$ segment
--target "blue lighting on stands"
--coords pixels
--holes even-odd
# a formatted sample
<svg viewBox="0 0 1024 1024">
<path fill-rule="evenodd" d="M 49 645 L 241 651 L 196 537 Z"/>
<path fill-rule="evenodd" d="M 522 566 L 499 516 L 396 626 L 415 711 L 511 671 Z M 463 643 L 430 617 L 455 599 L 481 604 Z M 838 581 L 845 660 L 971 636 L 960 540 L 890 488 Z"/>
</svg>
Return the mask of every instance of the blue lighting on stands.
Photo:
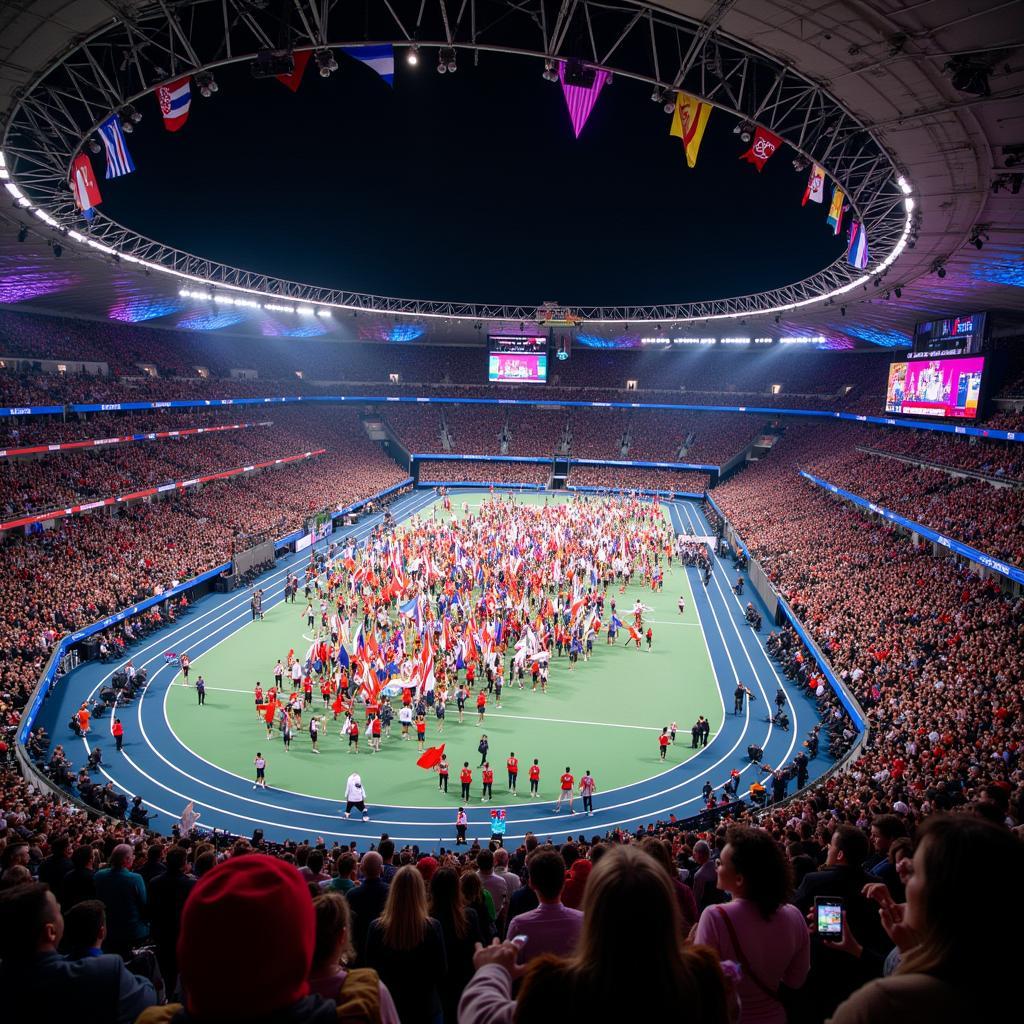
<svg viewBox="0 0 1024 1024">
<path fill-rule="evenodd" d="M 129 298 L 122 300 L 108 310 L 108 315 L 110 319 L 126 323 L 138 323 L 169 315 L 184 308 L 184 304 L 171 299 L 159 299 Z"/>
<path fill-rule="evenodd" d="M 414 341 L 424 334 L 424 328 L 416 324 L 406 324 L 393 326 L 388 332 L 386 340 L 390 342 L 394 342 L 401 343 Z"/>
<path fill-rule="evenodd" d="M 176 325 L 179 329 L 201 331 L 211 331 L 218 330 L 235 325 L 244 319 L 243 314 L 239 312 L 215 311 L 211 312 L 196 312 L 179 320 Z"/>
<path fill-rule="evenodd" d="M 1021 262 L 1003 258 L 994 258 L 985 260 L 972 260 L 970 267 L 970 272 L 973 277 L 986 282 L 1019 287 L 1024 287 L 1024 266 Z"/>
<path fill-rule="evenodd" d="M 908 348 L 912 345 L 910 335 L 895 331 L 888 331 L 862 326 L 844 326 L 844 332 L 881 347 L 888 348 Z"/>
<path fill-rule="evenodd" d="M 601 349 L 630 349 L 642 347 L 639 336 L 631 335 L 623 335 L 611 338 L 580 332 L 574 336 L 574 343 L 590 348 Z"/>
</svg>

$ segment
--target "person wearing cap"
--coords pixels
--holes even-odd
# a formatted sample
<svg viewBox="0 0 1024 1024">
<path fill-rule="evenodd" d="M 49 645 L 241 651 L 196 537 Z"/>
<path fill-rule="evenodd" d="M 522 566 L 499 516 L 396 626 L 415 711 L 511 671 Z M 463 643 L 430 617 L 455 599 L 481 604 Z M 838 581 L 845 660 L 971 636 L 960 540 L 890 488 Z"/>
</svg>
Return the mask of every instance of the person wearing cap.
<svg viewBox="0 0 1024 1024">
<path fill-rule="evenodd" d="M 180 986 L 185 1002 L 148 1009 L 135 1024 L 219 1024 L 223 1021 L 279 1020 L 288 1024 L 327 1024 L 343 1019 L 344 985 L 338 1003 L 310 991 L 309 979 L 316 945 L 316 918 L 308 888 L 293 865 L 263 854 L 249 854 L 231 858 L 207 871 L 191 891 L 183 910 L 177 948 Z M 370 986 L 359 986 L 359 996 L 374 995 Z M 274 943 L 274 955 L 267 955 L 268 938 Z"/>
</svg>

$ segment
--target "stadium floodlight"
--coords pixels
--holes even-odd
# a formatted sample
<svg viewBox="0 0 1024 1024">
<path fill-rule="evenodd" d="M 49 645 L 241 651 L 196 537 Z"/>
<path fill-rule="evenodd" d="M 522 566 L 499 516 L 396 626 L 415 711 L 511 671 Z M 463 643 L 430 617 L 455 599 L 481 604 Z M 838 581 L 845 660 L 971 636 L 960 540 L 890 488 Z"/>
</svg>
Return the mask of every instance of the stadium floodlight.
<svg viewBox="0 0 1024 1024">
<path fill-rule="evenodd" d="M 417 66 L 419 62 L 419 50 L 418 45 L 414 44 L 407 50 L 406 57 L 406 61 L 409 66 Z"/>
<path fill-rule="evenodd" d="M 101 151 L 101 146 L 99 142 L 95 138 L 91 138 L 88 144 L 90 152 L 94 154 L 99 154 Z"/>
<path fill-rule="evenodd" d="M 314 52 L 314 59 L 319 71 L 320 76 L 327 79 L 332 73 L 338 69 L 338 64 L 331 49 L 321 49 Z"/>
<path fill-rule="evenodd" d="M 555 61 L 548 59 L 544 63 L 544 70 L 542 74 L 543 79 L 550 82 L 558 82 L 558 75 L 555 66 Z"/>
<path fill-rule="evenodd" d="M 208 98 L 219 90 L 212 74 L 207 71 L 196 74 L 194 77 L 201 94 L 204 98 Z"/>
</svg>

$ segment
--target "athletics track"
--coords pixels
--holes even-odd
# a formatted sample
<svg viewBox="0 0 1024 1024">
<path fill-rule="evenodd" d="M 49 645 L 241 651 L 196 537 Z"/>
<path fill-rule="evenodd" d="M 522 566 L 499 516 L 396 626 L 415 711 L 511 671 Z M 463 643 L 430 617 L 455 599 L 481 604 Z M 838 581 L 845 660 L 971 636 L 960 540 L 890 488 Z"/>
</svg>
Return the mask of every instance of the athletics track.
<svg viewBox="0 0 1024 1024">
<path fill-rule="evenodd" d="M 371 792 L 369 823 L 343 818 L 340 801 L 269 788 L 254 793 L 250 781 L 217 767 L 182 744 L 167 722 L 164 697 L 179 668 L 164 663 L 164 651 L 187 649 L 194 662 L 251 620 L 247 591 L 209 595 L 197 601 L 176 623 L 133 645 L 128 652 L 137 668 L 148 668 L 148 688 L 119 714 L 125 725 L 125 753 L 118 756 L 108 732 L 113 717 L 100 718 L 88 739 L 76 740 L 65 725 L 75 709 L 106 682 L 121 663 L 89 662 L 57 683 L 39 718 L 55 742 L 63 743 L 76 771 L 87 757 L 90 742 L 100 742 L 105 756 L 102 777 L 130 796 L 140 794 L 148 808 L 158 813 L 151 826 L 167 833 L 191 800 L 200 816 L 199 826 L 247 836 L 259 827 L 270 840 L 372 841 L 384 830 L 396 841 L 430 847 L 454 841 L 454 815 L 449 808 L 373 804 Z M 554 815 L 551 800 L 508 804 L 508 840 L 519 840 L 528 830 L 544 836 L 577 832 L 600 833 L 616 827 L 634 830 L 654 820 L 697 815 L 703 808 L 701 789 L 708 778 L 718 791 L 734 768 L 739 770 L 741 795 L 761 773 L 745 756 L 749 743 L 764 747 L 764 762 L 777 766 L 791 761 L 817 718 L 813 699 L 802 694 L 779 673 L 762 645 L 769 631 L 767 614 L 748 580 L 742 601 L 733 594 L 731 561 L 715 558 L 711 583 L 705 589 L 696 568 L 686 570 L 725 713 L 723 727 L 704 748 L 683 763 L 618 789 L 597 792 L 593 817 Z M 308 564 L 308 551 L 280 558 L 275 568 L 260 578 L 266 610 L 281 602 L 286 575 Z M 663 502 L 677 532 L 712 533 L 696 502 Z M 395 501 L 390 509 L 398 523 L 435 502 L 433 490 L 413 492 Z M 503 806 L 501 792 L 484 808 L 475 800 L 468 807 L 470 837 L 486 838 L 490 831 L 489 809 Z M 791 728 L 785 732 L 771 725 L 766 715 L 780 683 L 787 694 Z M 738 678 L 757 695 L 740 716 L 732 715 L 732 693 Z M 767 621 L 760 636 L 747 626 L 742 613 L 747 600 L 753 600 Z M 810 765 L 810 781 L 820 776 L 831 764 L 825 745 Z M 364 540 L 381 519 L 373 515 L 345 534 Z M 690 722 L 683 722 L 679 743 L 688 744 Z M 546 785 L 553 800 L 553 769 L 549 765 Z M 338 798 L 343 798 L 344 778 L 337 779 Z"/>
</svg>

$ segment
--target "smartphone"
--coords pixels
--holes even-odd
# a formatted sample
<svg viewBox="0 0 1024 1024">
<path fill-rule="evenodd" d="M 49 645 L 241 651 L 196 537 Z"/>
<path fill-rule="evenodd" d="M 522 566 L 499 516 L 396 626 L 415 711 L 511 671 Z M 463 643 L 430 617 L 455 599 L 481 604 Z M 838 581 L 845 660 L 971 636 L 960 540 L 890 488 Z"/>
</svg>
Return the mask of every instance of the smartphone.
<svg viewBox="0 0 1024 1024">
<path fill-rule="evenodd" d="M 842 898 L 834 897 L 816 897 L 814 901 L 817 930 L 818 935 L 826 939 L 834 941 L 840 941 L 843 935 L 845 902 Z"/>
<path fill-rule="evenodd" d="M 528 935 L 520 934 L 513 937 L 510 941 L 521 949 L 527 943 Z"/>
</svg>

